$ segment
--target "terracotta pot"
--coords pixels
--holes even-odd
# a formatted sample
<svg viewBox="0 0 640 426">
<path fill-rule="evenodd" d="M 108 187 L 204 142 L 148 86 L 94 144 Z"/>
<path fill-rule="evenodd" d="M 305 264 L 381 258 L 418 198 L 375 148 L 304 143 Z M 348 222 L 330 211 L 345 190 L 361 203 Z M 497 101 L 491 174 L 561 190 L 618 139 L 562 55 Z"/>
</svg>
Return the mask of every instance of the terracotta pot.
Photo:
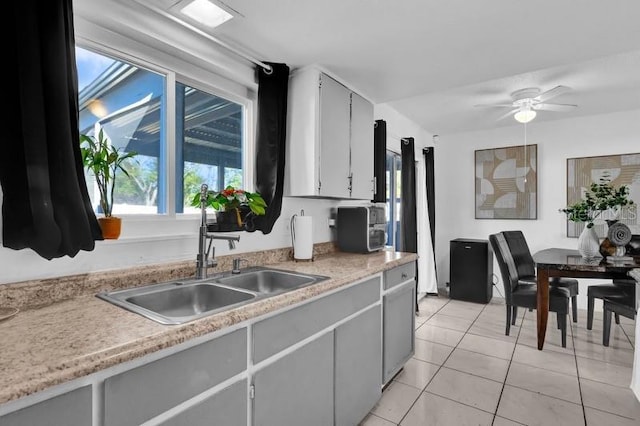
<svg viewBox="0 0 640 426">
<path fill-rule="evenodd" d="M 122 220 L 118 217 L 110 216 L 112 217 L 104 217 L 98 218 L 99 224 L 101 228 L 103 237 L 105 239 L 118 239 L 120 235 L 121 231 L 121 226 Z"/>
</svg>

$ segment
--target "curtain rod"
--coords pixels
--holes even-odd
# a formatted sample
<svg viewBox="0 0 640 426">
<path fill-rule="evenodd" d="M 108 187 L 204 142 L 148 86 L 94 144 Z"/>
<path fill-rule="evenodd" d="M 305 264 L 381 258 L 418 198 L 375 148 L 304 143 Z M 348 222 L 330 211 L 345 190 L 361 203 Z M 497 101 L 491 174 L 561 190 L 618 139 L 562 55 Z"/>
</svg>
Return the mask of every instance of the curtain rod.
<svg viewBox="0 0 640 426">
<path fill-rule="evenodd" d="M 200 29 L 157 7 L 146 2 L 141 2 L 144 6 L 177 23 L 191 30 L 237 55 L 261 67 L 267 74 L 271 74 L 273 70 L 271 66 L 260 61 L 223 41 Z"/>
</svg>

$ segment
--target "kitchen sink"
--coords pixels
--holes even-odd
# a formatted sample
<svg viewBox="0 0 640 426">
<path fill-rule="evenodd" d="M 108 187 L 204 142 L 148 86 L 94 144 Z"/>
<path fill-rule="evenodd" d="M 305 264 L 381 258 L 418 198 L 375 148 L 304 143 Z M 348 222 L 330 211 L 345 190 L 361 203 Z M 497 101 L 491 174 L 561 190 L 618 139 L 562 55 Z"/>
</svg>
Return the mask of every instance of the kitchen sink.
<svg viewBox="0 0 640 426">
<path fill-rule="evenodd" d="M 179 324 L 190 321 L 248 303 L 257 297 L 257 294 L 239 289 L 225 287 L 209 282 L 195 281 L 197 282 L 177 282 L 140 287 L 98 294 L 99 298 L 163 324 Z"/>
<path fill-rule="evenodd" d="M 268 294 L 279 293 L 299 288 L 327 279 L 328 277 L 316 275 L 305 274 L 293 272 L 262 268 L 249 268 L 243 272 L 229 276 L 217 279 L 216 282 L 224 284 L 231 287 L 243 289 L 259 293 Z"/>
<path fill-rule="evenodd" d="M 227 272 L 202 280 L 190 280 L 158 284 L 100 293 L 95 296 L 113 304 L 163 324 L 180 324 L 247 304 L 253 301 L 306 286 L 330 278 L 325 276 L 300 273 L 263 267 L 249 267 L 238 273 Z"/>
</svg>

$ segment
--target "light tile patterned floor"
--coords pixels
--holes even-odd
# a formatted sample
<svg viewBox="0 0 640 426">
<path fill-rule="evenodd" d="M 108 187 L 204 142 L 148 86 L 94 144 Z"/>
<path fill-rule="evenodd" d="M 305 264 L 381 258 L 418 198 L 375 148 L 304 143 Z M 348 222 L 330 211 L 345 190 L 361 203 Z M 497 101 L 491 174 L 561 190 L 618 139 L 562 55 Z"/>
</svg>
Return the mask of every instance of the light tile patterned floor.
<svg viewBox="0 0 640 426">
<path fill-rule="evenodd" d="M 621 317 L 621 325 L 612 325 L 610 347 L 603 347 L 601 314 L 596 313 L 593 330 L 586 330 L 586 311 L 579 311 L 578 322 L 568 330 L 567 347 L 562 349 L 560 332 L 556 328 L 555 313 L 550 313 L 544 351 L 536 350 L 536 314 L 520 308 L 516 325 L 511 327 L 510 336 L 505 336 L 505 309 L 502 299 L 495 298 L 487 305 L 452 300 L 444 296 L 429 296 L 419 302 L 420 309 L 416 319 L 416 337 L 415 354 L 402 371 L 384 391 L 382 397 L 361 426 L 389 426 L 393 425 L 440 426 L 489 425 L 497 426 L 520 425 L 640 425 L 640 404 L 629 388 L 633 362 L 633 321 Z"/>
</svg>

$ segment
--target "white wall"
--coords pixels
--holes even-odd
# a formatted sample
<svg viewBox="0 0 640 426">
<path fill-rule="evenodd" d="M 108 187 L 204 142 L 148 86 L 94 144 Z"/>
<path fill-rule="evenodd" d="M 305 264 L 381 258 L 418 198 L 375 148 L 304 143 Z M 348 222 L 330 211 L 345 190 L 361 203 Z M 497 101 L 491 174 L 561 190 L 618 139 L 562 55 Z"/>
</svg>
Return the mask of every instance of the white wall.
<svg viewBox="0 0 640 426">
<path fill-rule="evenodd" d="M 538 144 L 538 220 L 511 220 L 475 219 L 474 184 L 474 150 L 519 145 L 524 143 L 524 133 L 522 125 L 490 130 L 441 136 L 435 150 L 436 201 L 436 252 L 439 286 L 443 287 L 449 280 L 449 241 L 456 238 L 471 238 L 488 239 L 489 234 L 505 230 L 519 229 L 523 231 L 532 252 L 551 247 L 576 248 L 577 238 L 566 238 L 566 216 L 557 210 L 566 206 L 566 158 L 640 152 L 640 110 L 544 122 L 535 120 L 527 126 L 527 144 Z M 586 280 L 581 280 L 579 301 L 581 307 L 586 308 Z M 494 273 L 498 279 L 498 288 L 502 290 L 502 282 L 497 264 L 494 263 Z"/>
<path fill-rule="evenodd" d="M 386 104 L 379 104 L 374 106 L 374 116 L 376 120 L 381 119 L 387 121 L 387 149 L 391 150 L 397 153 L 401 152 L 400 139 L 406 137 L 414 137 L 414 147 L 416 160 L 422 160 L 422 148 L 429 146 L 433 146 L 432 139 L 432 134 L 428 132 Z"/>
</svg>

